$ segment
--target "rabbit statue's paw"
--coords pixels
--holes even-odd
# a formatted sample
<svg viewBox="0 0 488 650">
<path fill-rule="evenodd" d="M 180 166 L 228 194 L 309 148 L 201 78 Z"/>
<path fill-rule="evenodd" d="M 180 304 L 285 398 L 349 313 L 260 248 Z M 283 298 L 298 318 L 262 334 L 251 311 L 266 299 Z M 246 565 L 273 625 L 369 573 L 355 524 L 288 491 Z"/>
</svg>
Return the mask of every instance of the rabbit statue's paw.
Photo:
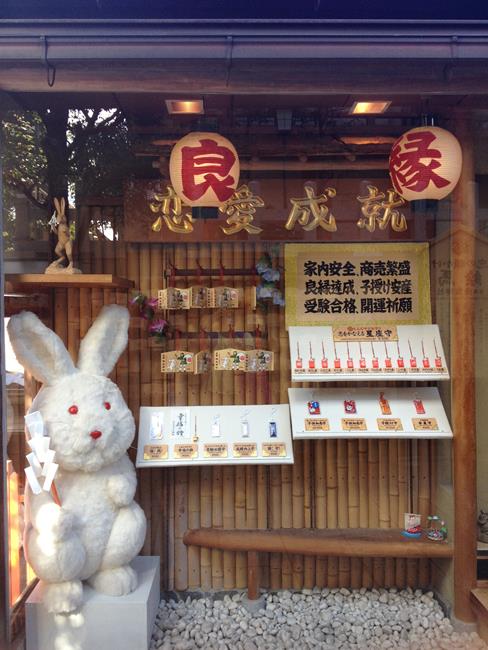
<svg viewBox="0 0 488 650">
<path fill-rule="evenodd" d="M 74 527 L 74 518 L 71 513 L 54 503 L 46 503 L 39 508 L 36 519 L 36 528 L 42 536 L 49 536 L 55 541 L 62 541 L 67 537 Z"/>
<path fill-rule="evenodd" d="M 54 583 L 46 583 L 42 582 L 43 596 L 43 600 L 49 612 L 60 614 L 73 612 L 81 606 L 83 599 L 83 588 L 80 580 L 71 580 L 69 581 Z"/>
<path fill-rule="evenodd" d="M 137 575 L 133 569 L 128 565 L 121 567 L 99 571 L 89 578 L 88 582 L 96 591 L 113 596 L 122 596 L 130 593 L 136 589 L 137 585 Z"/>
<path fill-rule="evenodd" d="M 114 475 L 109 478 L 107 488 L 110 499 L 117 507 L 121 507 L 129 505 L 134 499 L 136 487 L 136 478 L 130 475 Z"/>
</svg>

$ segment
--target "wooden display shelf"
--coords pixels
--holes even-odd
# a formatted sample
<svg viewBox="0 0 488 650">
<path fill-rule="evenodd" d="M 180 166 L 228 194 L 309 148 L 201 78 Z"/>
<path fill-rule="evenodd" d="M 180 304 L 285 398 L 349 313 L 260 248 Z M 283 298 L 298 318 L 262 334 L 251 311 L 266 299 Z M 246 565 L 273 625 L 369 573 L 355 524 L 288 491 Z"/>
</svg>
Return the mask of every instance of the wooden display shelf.
<svg viewBox="0 0 488 650">
<path fill-rule="evenodd" d="M 479 580 L 478 583 L 478 588 L 471 590 L 470 599 L 471 605 L 477 619 L 478 625 L 478 633 L 482 639 L 486 642 L 488 641 L 488 590 L 485 583 L 482 587 Z"/>
<path fill-rule="evenodd" d="M 203 528 L 186 531 L 183 539 L 184 544 L 233 551 L 262 552 L 344 557 L 448 558 L 453 557 L 454 545 L 444 542 L 433 542 L 425 538 L 411 539 L 403 537 L 400 529 L 349 528 L 345 529 L 272 529 L 234 530 Z"/>
<path fill-rule="evenodd" d="M 129 289 L 134 286 L 134 282 L 130 280 L 110 274 L 75 274 L 71 275 L 57 274 L 11 274 L 5 276 L 6 288 L 7 293 L 15 289 L 32 288 L 42 289 L 53 288 L 110 288 Z"/>
</svg>

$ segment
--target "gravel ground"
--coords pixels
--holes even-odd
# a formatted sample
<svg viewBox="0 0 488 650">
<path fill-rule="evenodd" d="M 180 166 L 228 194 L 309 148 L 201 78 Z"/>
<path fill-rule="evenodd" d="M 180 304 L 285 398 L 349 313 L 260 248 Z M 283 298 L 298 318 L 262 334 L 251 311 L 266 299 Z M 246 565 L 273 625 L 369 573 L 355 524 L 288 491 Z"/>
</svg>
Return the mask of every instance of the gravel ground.
<svg viewBox="0 0 488 650">
<path fill-rule="evenodd" d="M 223 600 L 214 600 L 208 597 L 183 601 L 170 600 L 161 602 L 149 650 L 192 650 L 198 648 L 209 650 L 272 650 L 285 649 L 302 650 L 320 648 L 349 650 L 360 649 L 458 650 L 488 648 L 476 634 L 456 633 L 431 592 L 404 590 L 351 590 L 343 589 L 306 590 L 296 593 L 286 591 L 265 595 L 265 607 L 252 615 L 242 606 L 243 594 L 225 595 Z"/>
</svg>

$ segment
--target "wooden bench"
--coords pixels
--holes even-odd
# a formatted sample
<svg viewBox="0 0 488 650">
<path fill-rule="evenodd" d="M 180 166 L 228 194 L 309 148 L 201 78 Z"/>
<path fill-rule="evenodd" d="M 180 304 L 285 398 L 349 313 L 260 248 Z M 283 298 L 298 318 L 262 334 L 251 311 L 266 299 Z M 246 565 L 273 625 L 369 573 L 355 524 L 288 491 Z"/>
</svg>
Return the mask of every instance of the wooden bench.
<svg viewBox="0 0 488 650">
<path fill-rule="evenodd" d="M 248 557 L 248 599 L 253 600 L 258 599 L 260 591 L 259 584 L 258 552 L 337 557 L 451 558 L 455 550 L 451 544 L 444 542 L 433 542 L 425 538 L 415 539 L 402 537 L 400 529 L 382 529 L 360 528 L 336 529 L 240 529 L 201 528 L 186 531 L 183 538 L 184 544 L 219 550 L 246 552 Z"/>
</svg>

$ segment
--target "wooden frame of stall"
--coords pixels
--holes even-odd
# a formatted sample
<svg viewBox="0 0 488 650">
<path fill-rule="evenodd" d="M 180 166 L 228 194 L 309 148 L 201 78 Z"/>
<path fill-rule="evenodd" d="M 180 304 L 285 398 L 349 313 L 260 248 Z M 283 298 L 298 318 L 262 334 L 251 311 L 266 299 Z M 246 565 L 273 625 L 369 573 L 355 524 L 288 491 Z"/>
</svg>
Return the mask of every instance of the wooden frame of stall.
<svg viewBox="0 0 488 650">
<path fill-rule="evenodd" d="M 260 582 L 272 589 L 323 586 L 430 586 L 432 552 L 419 551 L 415 558 L 390 553 L 380 541 L 377 553 L 361 553 L 361 546 L 346 556 L 316 554 L 270 552 L 268 561 L 253 548 L 249 565 L 244 547 L 185 546 L 185 534 L 192 529 L 297 529 L 398 528 L 407 509 L 407 473 L 413 444 L 418 462 L 413 478 L 417 485 L 414 511 L 429 515 L 435 492 L 434 442 L 359 440 L 296 441 L 294 467 L 247 466 L 141 470 L 137 497 L 148 517 L 148 535 L 142 552 L 161 555 L 162 588 L 180 590 L 246 588 L 248 572 L 259 563 Z M 114 67 L 91 60 L 79 67 L 74 56 L 65 58 L 54 92 L 72 93 L 81 86 L 91 91 L 168 89 L 174 92 L 268 93 L 271 77 L 274 93 L 307 93 L 326 86 L 329 93 L 367 91 L 404 93 L 419 92 L 488 92 L 488 72 L 475 61 L 468 67 L 463 60 L 444 78 L 438 61 L 432 62 L 428 75 L 422 61 L 397 62 L 393 78 L 387 61 L 366 61 L 360 76 L 350 60 L 323 66 L 323 61 L 296 60 L 297 78 L 290 79 L 286 53 L 268 67 L 248 60 L 215 61 L 204 69 L 193 60 L 159 58 L 147 64 L 143 78 L 132 65 L 120 64 L 113 49 Z M 476 446 L 474 388 L 474 293 L 465 290 L 474 274 L 475 256 L 474 242 L 475 228 L 473 133 L 469 114 L 458 113 L 456 131 L 464 150 L 463 174 L 455 193 L 452 240 L 451 337 L 452 409 L 455 524 L 453 547 L 444 555 L 454 555 L 455 615 L 463 621 L 474 621 L 469 595 L 476 583 Z M 98 276 L 91 284 L 69 288 L 64 285 L 50 289 L 52 324 L 75 358 L 79 341 L 104 303 L 127 304 L 130 283 L 148 295 L 163 287 L 163 270 L 171 262 L 178 268 L 193 268 L 195 259 L 208 268 L 252 268 L 264 249 L 261 243 L 159 245 L 91 242 L 84 252 L 83 269 Z M 221 372 L 207 378 L 175 376 L 162 382 L 158 356 L 148 344 L 147 334 L 140 319 L 132 318 L 128 347 L 113 375 L 136 416 L 140 405 L 181 404 L 209 404 L 212 397 L 221 403 L 263 403 L 269 400 L 286 402 L 289 383 L 288 341 L 284 328 L 284 312 L 276 307 L 266 316 L 245 306 L 233 314 L 234 330 L 267 330 L 280 365 L 275 373 L 255 377 L 236 374 L 231 381 L 224 381 Z M 10 92 L 46 90 L 42 70 L 26 56 L 21 67 L 13 57 L 7 70 L 2 70 L 0 88 Z M 192 309 L 188 314 L 175 313 L 173 323 L 181 332 L 228 331 L 228 316 L 216 311 L 203 315 Z M 100 274 L 128 279 L 129 283 L 99 283 Z M 121 207 L 106 205 L 80 207 L 85 213 Z M 36 387 L 28 376 L 25 381 L 32 394 Z M 55 61 L 57 42 L 53 40 L 50 53 Z M 251 293 L 253 280 L 249 277 L 244 292 Z M 12 286 L 28 286 L 18 277 Z M 180 341 L 191 350 L 192 339 Z M 4 33 L 0 28 L 0 52 Z"/>
</svg>

